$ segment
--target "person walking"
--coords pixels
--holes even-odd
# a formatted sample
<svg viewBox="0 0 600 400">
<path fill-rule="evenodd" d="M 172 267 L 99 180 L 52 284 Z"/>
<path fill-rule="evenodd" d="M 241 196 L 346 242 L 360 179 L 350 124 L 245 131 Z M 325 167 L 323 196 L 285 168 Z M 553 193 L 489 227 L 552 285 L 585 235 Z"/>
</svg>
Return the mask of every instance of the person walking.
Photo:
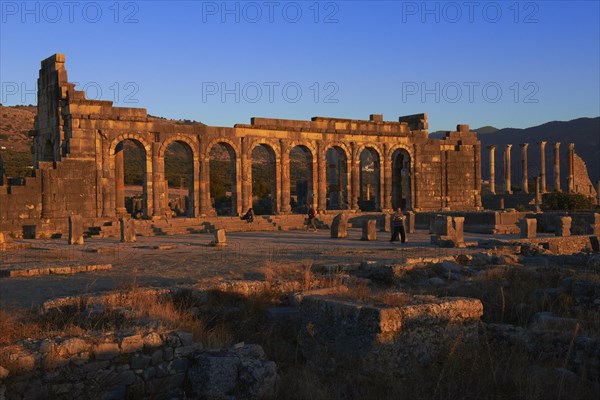
<svg viewBox="0 0 600 400">
<path fill-rule="evenodd" d="M 398 241 L 400 235 L 402 244 L 406 242 L 406 234 L 404 222 L 405 221 L 405 217 L 402 212 L 401 208 L 397 208 L 396 212 L 392 216 L 392 223 L 393 231 L 392 236 L 390 240 L 391 243 Z"/>
<path fill-rule="evenodd" d="M 306 231 L 308 231 L 309 227 L 315 231 L 317 231 L 317 228 L 315 224 L 316 213 L 315 209 L 311 207 L 308 211 L 307 215 L 306 226 Z"/>
</svg>

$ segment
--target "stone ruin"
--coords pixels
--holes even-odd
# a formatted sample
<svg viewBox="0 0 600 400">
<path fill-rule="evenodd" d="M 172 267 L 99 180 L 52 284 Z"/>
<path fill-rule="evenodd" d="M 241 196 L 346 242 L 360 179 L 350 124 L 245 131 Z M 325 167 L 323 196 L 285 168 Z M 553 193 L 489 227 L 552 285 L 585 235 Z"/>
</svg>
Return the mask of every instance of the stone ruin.
<svg viewBox="0 0 600 400">
<path fill-rule="evenodd" d="M 311 206 L 320 213 L 327 212 L 328 171 L 327 152 L 333 148 L 347 173 L 339 192 L 348 193 L 348 199 L 340 206 L 357 212 L 365 194 L 360 168 L 361 154 L 366 150 L 374 157 L 380 182 L 367 196 L 375 209 L 390 210 L 399 206 L 417 211 L 444 208 L 456 210 L 480 210 L 480 142 L 467 125 L 459 125 L 443 139 L 428 138 L 427 114 L 403 116 L 396 122 L 384 121 L 382 115 L 374 114 L 367 120 L 315 117 L 308 121 L 261 118 L 252 118 L 251 124 L 236 124 L 233 128 L 213 127 L 198 123 L 189 125 L 149 117 L 146 109 L 114 107 L 112 101 L 90 100 L 68 80 L 64 54 L 56 54 L 42 61 L 38 82 L 38 107 L 33 148 L 34 172 L 21 186 L 0 184 L 0 230 L 21 237 L 26 225 L 30 235 L 37 237 L 67 233 L 69 215 L 80 215 L 85 227 L 118 224 L 118 219 L 128 214 L 125 202 L 123 167 L 124 141 L 134 142 L 143 154 L 143 194 L 132 203 L 134 217 L 158 220 L 172 217 L 169 206 L 168 185 L 165 179 L 165 152 L 172 143 L 179 143 L 191 154 L 186 216 L 198 219 L 198 226 L 205 217 L 217 215 L 210 198 L 210 150 L 217 145 L 225 145 L 237 166 L 233 175 L 231 215 L 239 215 L 252 206 L 252 151 L 258 146 L 266 147 L 275 159 L 272 214 L 290 214 L 290 151 L 299 145 L 313 161 L 306 196 Z M 464 167 L 459 169 L 448 167 L 457 163 Z"/>
<path fill-rule="evenodd" d="M 404 378 L 418 367 L 425 367 L 439 358 L 456 339 L 466 343 L 477 337 L 479 320 L 483 312 L 483 306 L 479 300 L 462 298 L 445 298 L 417 297 L 406 300 L 398 306 L 384 306 L 315 296 L 305 298 L 302 304 L 302 319 L 299 340 L 300 348 L 312 367 L 323 373 L 331 374 L 338 370 L 344 370 L 350 365 L 369 376 L 382 376 L 395 379 Z"/>
<path fill-rule="evenodd" d="M 466 244 L 464 240 L 464 217 L 437 215 L 431 222 L 431 227 L 430 232 L 434 234 L 431 237 L 431 243 L 443 247 L 466 247 Z"/>
</svg>

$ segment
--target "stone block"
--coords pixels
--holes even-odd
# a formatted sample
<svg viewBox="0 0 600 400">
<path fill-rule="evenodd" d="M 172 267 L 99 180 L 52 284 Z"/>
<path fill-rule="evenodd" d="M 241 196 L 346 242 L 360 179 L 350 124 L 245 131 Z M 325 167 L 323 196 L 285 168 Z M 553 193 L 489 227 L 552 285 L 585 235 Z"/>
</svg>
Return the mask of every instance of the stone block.
<svg viewBox="0 0 600 400">
<path fill-rule="evenodd" d="M 520 237 L 530 239 L 536 237 L 537 227 L 537 220 L 534 218 L 522 218 L 519 223 L 520 231 Z"/>
<path fill-rule="evenodd" d="M 463 217 L 454 217 L 452 218 L 453 222 L 453 227 L 455 234 L 455 240 L 460 246 L 460 244 L 464 244 L 464 222 L 465 218 Z"/>
<path fill-rule="evenodd" d="M 81 215 L 71 215 L 68 222 L 69 228 L 68 242 L 70 245 L 77 244 L 84 244 L 83 231 L 83 223 Z"/>
<path fill-rule="evenodd" d="M 137 241 L 134 221 L 130 218 L 119 218 L 120 232 L 120 241 L 126 243 L 135 242 Z"/>
<path fill-rule="evenodd" d="M 92 349 L 93 356 L 98 360 L 111 360 L 119 354 L 119 348 L 118 344 L 114 343 L 103 343 L 95 345 Z"/>
<path fill-rule="evenodd" d="M 567 237 L 571 235 L 571 230 L 572 218 L 570 217 L 563 216 L 561 217 L 557 217 L 556 223 L 555 234 L 556 236 L 563 237 Z"/>
<path fill-rule="evenodd" d="M 120 344 L 121 352 L 126 354 L 127 353 L 133 353 L 139 351 L 143 349 L 144 343 L 141 335 L 133 335 L 131 336 L 123 337 Z"/>
<path fill-rule="evenodd" d="M 378 221 L 379 225 L 379 231 L 382 232 L 390 232 L 391 222 L 391 215 L 389 214 L 384 214 L 379 217 Z"/>
<path fill-rule="evenodd" d="M 210 246 L 217 246 L 221 247 L 227 245 L 226 238 L 226 233 L 225 229 L 215 229 L 213 232 L 213 239 L 214 240 L 209 243 Z"/>
<path fill-rule="evenodd" d="M 376 221 L 374 220 L 367 220 L 362 222 L 362 233 L 361 240 L 366 241 L 372 241 L 376 240 Z"/>
<path fill-rule="evenodd" d="M 346 238 L 348 235 L 347 228 L 348 230 L 348 218 L 346 214 L 340 213 L 334 217 L 331 227 L 331 238 Z"/>
<path fill-rule="evenodd" d="M 410 211 L 405 214 L 407 214 L 406 223 L 406 229 L 407 229 L 406 233 L 414 233 L 415 229 L 416 214 L 414 212 Z"/>
</svg>

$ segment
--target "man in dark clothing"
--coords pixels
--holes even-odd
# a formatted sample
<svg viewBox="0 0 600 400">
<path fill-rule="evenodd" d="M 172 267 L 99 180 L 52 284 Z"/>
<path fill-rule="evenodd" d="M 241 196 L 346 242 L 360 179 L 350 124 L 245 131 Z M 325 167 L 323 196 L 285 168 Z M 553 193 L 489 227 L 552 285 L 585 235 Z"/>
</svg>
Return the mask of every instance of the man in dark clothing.
<svg viewBox="0 0 600 400">
<path fill-rule="evenodd" d="M 393 231 L 392 236 L 390 242 L 397 242 L 400 234 L 402 244 L 406 242 L 406 236 L 404 223 L 405 217 L 402 213 L 401 208 L 398 208 L 396 212 L 392 216 L 392 223 Z"/>
</svg>

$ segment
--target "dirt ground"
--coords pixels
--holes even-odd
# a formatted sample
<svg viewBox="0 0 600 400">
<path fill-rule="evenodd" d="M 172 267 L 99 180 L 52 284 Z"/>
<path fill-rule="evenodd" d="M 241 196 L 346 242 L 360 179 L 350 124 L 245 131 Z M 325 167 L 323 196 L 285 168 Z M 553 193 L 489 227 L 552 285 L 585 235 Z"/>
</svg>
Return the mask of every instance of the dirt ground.
<svg viewBox="0 0 600 400">
<path fill-rule="evenodd" d="M 15 242 L 31 244 L 29 248 L 0 251 L 0 270 L 37 268 L 67 265 L 112 263 L 112 270 L 64 275 L 47 275 L 18 278 L 0 278 L 0 308 L 5 309 L 16 307 L 36 307 L 48 299 L 122 288 L 133 283 L 145 287 L 160 287 L 189 286 L 204 278 L 219 277 L 227 279 L 264 279 L 264 267 L 267 262 L 275 268 L 325 262 L 357 262 L 369 260 L 399 263 L 406 257 L 429 257 L 451 255 L 474 251 L 470 249 L 444 249 L 429 245 L 430 236 L 427 231 L 419 231 L 408 236 L 408 242 L 404 244 L 389 242 L 390 233 L 379 231 L 377 241 L 360 241 L 360 229 L 350 229 L 348 239 L 331 239 L 329 231 L 309 232 L 296 231 L 232 233 L 227 235 L 228 245 L 222 248 L 207 246 L 213 236 L 209 234 L 173 236 L 139 237 L 137 243 L 120 243 L 115 239 L 88 239 L 84 245 L 69 246 L 65 239 L 33 240 L 19 240 Z M 491 235 L 466 234 L 465 241 L 491 238 Z"/>
</svg>

